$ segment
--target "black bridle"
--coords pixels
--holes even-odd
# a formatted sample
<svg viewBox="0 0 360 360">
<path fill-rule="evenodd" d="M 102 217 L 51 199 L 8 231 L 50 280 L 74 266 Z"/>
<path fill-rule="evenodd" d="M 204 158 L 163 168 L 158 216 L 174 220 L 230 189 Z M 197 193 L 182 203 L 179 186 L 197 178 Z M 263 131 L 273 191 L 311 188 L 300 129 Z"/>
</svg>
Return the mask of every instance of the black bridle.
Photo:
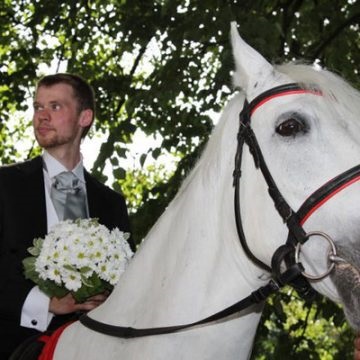
<svg viewBox="0 0 360 360">
<path fill-rule="evenodd" d="M 322 92 L 314 87 L 308 87 L 295 83 L 292 83 L 276 87 L 262 93 L 248 104 L 246 100 L 240 115 L 240 126 L 238 134 L 238 146 L 235 159 L 235 169 L 233 174 L 235 191 L 235 214 L 238 233 L 241 244 L 247 256 L 257 265 L 272 274 L 275 280 L 281 276 L 280 266 L 284 261 L 289 269 L 296 265 L 295 258 L 296 247 L 306 242 L 311 235 L 319 235 L 325 237 L 333 245 L 332 241 L 326 234 L 319 232 L 307 234 L 302 226 L 310 215 L 329 199 L 344 188 L 360 179 L 360 164 L 342 173 L 316 190 L 301 206 L 296 213 L 282 195 L 271 174 L 266 163 L 254 132 L 251 126 L 251 116 L 260 106 L 276 97 L 297 94 L 311 94 L 321 96 Z M 243 229 L 240 210 L 240 183 L 242 155 L 244 144 L 248 146 L 254 160 L 255 167 L 261 171 L 268 187 L 268 192 L 278 213 L 289 230 L 287 241 L 275 251 L 271 261 L 271 267 L 264 263 L 253 254 L 248 245 Z M 288 283 L 295 288 L 302 297 L 310 299 L 314 296 L 315 292 L 303 275 L 304 271 Z M 336 256 L 336 250 L 333 246 L 332 256 Z M 310 278 L 317 278 L 314 276 L 306 276 Z M 319 275 L 318 279 L 323 278 Z"/>
<path fill-rule="evenodd" d="M 299 245 L 307 241 L 310 236 L 314 234 L 326 237 L 333 244 L 332 240 L 325 233 L 306 233 L 302 226 L 306 219 L 319 207 L 331 197 L 347 186 L 360 179 L 360 165 L 354 167 L 336 177 L 318 189 L 305 201 L 297 212 L 293 211 L 279 190 L 268 168 L 255 135 L 251 127 L 251 116 L 258 107 L 275 97 L 296 94 L 304 94 L 323 95 L 317 88 L 308 88 L 299 84 L 292 83 L 273 88 L 261 94 L 249 103 L 245 101 L 244 106 L 240 114 L 240 125 L 237 138 L 238 144 L 235 160 L 235 167 L 233 175 L 233 185 L 235 189 L 234 203 L 236 224 L 240 242 L 248 258 L 261 268 L 273 274 L 269 283 L 253 292 L 247 297 L 227 308 L 204 319 L 191 323 L 173 326 L 150 328 L 140 328 L 125 327 L 106 324 L 93 319 L 85 314 L 80 317 L 80 322 L 85 326 L 93 330 L 107 335 L 125 338 L 131 338 L 167 334 L 201 325 L 209 324 L 239 312 L 250 306 L 264 301 L 268 296 L 277 291 L 286 284 L 293 286 L 302 296 L 310 298 L 314 295 L 314 291 L 308 283 L 305 277 L 305 272 L 301 262 L 296 261 L 296 251 Z M 249 248 L 243 229 L 240 210 L 240 185 L 242 156 L 244 144 L 248 146 L 253 157 L 256 168 L 260 169 L 268 186 L 268 191 L 278 212 L 289 231 L 287 241 L 275 251 L 271 261 L 271 267 L 256 257 Z M 333 245 L 331 256 L 336 257 L 336 250 Z M 282 264 L 286 264 L 285 270 L 280 269 Z"/>
</svg>

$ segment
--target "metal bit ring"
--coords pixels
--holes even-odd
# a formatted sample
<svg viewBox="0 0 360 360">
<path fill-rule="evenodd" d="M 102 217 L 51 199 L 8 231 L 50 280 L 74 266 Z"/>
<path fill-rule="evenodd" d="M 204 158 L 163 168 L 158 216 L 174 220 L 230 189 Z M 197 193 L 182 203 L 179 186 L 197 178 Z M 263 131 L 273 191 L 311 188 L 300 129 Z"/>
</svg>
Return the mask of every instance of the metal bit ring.
<svg viewBox="0 0 360 360">
<path fill-rule="evenodd" d="M 328 276 L 333 269 L 335 265 L 335 262 L 331 259 L 336 257 L 337 255 L 335 244 L 331 237 L 325 233 L 320 231 L 314 231 L 306 234 L 307 239 L 308 239 L 312 236 L 319 236 L 324 238 L 329 244 L 331 249 L 329 253 L 328 252 L 328 256 L 330 260 L 330 264 L 328 268 L 323 274 L 315 275 L 309 274 L 305 272 L 307 271 L 302 272 L 302 275 L 307 278 L 311 280 L 320 280 Z M 298 263 L 300 259 L 301 247 L 302 243 L 298 243 L 296 246 L 295 253 L 295 262 Z"/>
</svg>

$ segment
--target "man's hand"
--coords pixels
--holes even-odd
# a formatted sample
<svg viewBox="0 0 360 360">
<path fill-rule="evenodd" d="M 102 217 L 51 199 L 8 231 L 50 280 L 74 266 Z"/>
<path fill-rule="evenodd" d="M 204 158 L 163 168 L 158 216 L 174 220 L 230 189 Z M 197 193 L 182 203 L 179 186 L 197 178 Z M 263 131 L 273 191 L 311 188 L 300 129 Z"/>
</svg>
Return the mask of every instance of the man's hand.
<svg viewBox="0 0 360 360">
<path fill-rule="evenodd" d="M 71 293 L 70 293 L 65 296 L 61 298 L 52 297 L 50 301 L 49 310 L 52 313 L 56 315 L 62 315 L 72 313 L 79 311 L 89 311 L 95 308 L 104 302 L 107 298 L 109 294 L 108 292 L 105 292 L 88 298 L 85 302 L 81 303 L 77 303 Z"/>
</svg>

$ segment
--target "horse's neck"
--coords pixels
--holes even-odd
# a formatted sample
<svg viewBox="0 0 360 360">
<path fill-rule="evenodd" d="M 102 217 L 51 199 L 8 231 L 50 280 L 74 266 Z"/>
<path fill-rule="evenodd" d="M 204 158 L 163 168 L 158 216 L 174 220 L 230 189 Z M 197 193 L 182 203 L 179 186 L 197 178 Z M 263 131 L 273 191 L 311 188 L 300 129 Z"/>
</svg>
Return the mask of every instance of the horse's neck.
<svg viewBox="0 0 360 360">
<path fill-rule="evenodd" d="M 216 312 L 248 295 L 253 291 L 259 272 L 244 255 L 240 246 L 235 225 L 233 208 L 232 167 L 234 154 L 228 149 L 210 149 L 205 151 L 219 151 L 228 155 L 216 161 L 205 155 L 199 163 L 182 190 L 150 232 L 116 289 L 104 306 L 94 312 L 94 317 L 110 323 L 134 326 L 162 326 L 195 321 Z"/>
<path fill-rule="evenodd" d="M 91 312 L 90 316 L 105 323 L 121 326 L 131 326 L 137 328 L 179 325 L 194 322 L 220 311 L 246 297 L 264 282 L 258 279 L 262 272 L 251 263 L 244 254 L 238 239 L 234 217 L 232 175 L 236 143 L 234 129 L 237 125 L 239 106 L 233 103 L 223 114 L 226 118 L 213 136 L 203 156 L 175 199 L 150 232 L 114 291 L 105 303 Z M 111 337 L 100 337 L 103 345 L 99 347 L 99 334 L 76 324 L 62 337 L 63 341 L 58 351 L 61 360 L 66 359 L 130 358 L 136 360 L 145 359 L 248 359 L 256 329 L 261 313 L 261 306 L 249 308 L 229 320 L 179 333 L 124 341 Z M 80 345 L 76 348 L 67 345 L 76 337 Z"/>
</svg>

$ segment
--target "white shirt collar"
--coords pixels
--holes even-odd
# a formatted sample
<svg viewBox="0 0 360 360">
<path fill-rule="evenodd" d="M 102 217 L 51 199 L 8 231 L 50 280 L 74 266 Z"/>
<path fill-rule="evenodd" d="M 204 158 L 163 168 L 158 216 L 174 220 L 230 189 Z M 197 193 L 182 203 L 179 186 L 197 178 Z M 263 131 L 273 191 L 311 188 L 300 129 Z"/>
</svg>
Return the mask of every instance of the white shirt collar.
<svg viewBox="0 0 360 360">
<path fill-rule="evenodd" d="M 45 150 L 44 151 L 42 155 L 42 156 L 45 166 L 46 169 L 50 178 L 52 179 L 61 172 L 67 171 L 69 170 L 56 159 Z M 85 183 L 84 172 L 83 161 L 82 154 L 79 162 L 71 171 L 78 177 L 81 182 Z"/>
</svg>

